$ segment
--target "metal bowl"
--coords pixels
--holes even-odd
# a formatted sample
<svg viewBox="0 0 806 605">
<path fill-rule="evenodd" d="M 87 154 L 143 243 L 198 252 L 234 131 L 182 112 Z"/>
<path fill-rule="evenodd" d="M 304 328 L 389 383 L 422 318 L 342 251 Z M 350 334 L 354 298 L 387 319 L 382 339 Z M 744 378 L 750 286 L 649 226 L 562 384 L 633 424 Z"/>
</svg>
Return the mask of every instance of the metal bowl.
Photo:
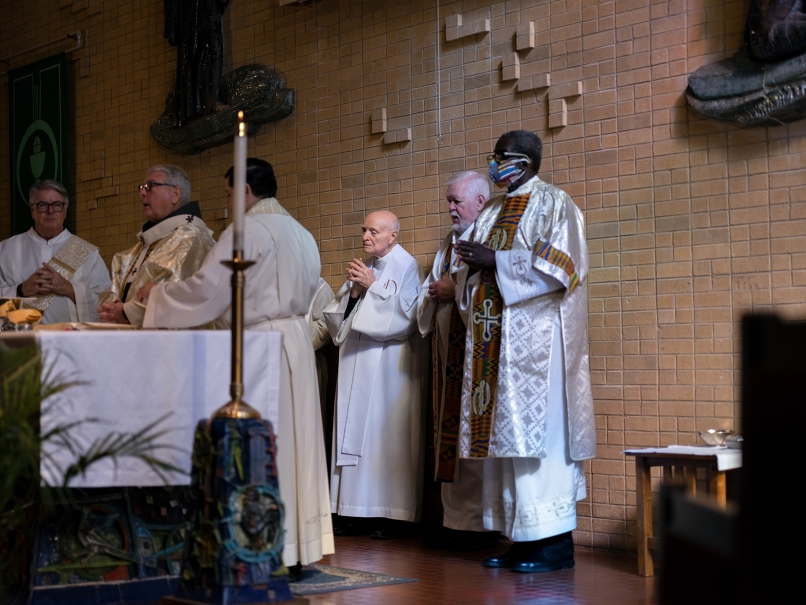
<svg viewBox="0 0 806 605">
<path fill-rule="evenodd" d="M 734 434 L 734 430 L 712 429 L 699 432 L 701 437 L 709 446 L 724 446 L 726 438 L 730 435 Z"/>
</svg>

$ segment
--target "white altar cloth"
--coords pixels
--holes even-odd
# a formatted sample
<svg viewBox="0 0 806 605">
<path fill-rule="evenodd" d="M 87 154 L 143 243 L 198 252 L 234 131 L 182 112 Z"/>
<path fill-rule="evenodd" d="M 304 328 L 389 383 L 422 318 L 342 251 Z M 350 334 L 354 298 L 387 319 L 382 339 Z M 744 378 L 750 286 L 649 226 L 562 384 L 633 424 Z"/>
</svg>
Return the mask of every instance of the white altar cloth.
<svg viewBox="0 0 806 605">
<path fill-rule="evenodd" d="M 169 412 L 170 416 L 158 426 L 169 431 L 156 442 L 179 449 L 159 449 L 157 457 L 189 472 L 195 425 L 230 399 L 230 331 L 183 331 L 135 331 L 37 332 L 45 362 L 45 373 L 62 381 L 79 381 L 83 383 L 52 397 L 43 404 L 42 430 L 71 421 L 93 418 L 98 422 L 86 422 L 72 430 L 82 443 L 87 444 L 112 432 L 135 432 Z M 277 427 L 282 333 L 246 330 L 244 336 L 244 400 Z M 91 466 L 86 476 L 71 480 L 70 487 L 149 486 L 163 485 L 164 481 L 144 463 L 136 459 L 124 458 L 117 462 L 103 461 Z M 44 453 L 53 455 L 63 470 L 75 459 L 70 452 L 47 443 L 43 447 Z M 51 486 L 62 485 L 62 474 L 42 463 L 42 477 Z M 190 484 L 189 474 L 169 473 L 168 483 L 175 485 Z"/>
<path fill-rule="evenodd" d="M 678 454 L 690 456 L 694 456 L 715 457 L 717 461 L 717 470 L 726 471 L 742 467 L 742 454 L 741 450 L 733 449 L 723 446 L 695 446 L 671 445 L 666 447 L 655 448 L 633 449 L 624 450 L 621 454 L 632 455 L 641 454 L 645 455 L 652 454 Z"/>
</svg>

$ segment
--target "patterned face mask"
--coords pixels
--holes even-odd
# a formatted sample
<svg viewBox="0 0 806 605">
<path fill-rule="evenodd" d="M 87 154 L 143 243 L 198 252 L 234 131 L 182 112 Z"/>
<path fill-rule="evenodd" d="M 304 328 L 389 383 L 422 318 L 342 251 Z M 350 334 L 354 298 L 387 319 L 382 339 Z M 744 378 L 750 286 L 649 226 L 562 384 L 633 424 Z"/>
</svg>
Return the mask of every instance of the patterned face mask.
<svg viewBox="0 0 806 605">
<path fill-rule="evenodd" d="M 524 154 L 509 152 L 499 152 L 488 157 L 489 167 L 488 169 L 490 180 L 500 188 L 507 188 L 523 176 L 528 166 L 532 163 L 530 158 Z"/>
</svg>

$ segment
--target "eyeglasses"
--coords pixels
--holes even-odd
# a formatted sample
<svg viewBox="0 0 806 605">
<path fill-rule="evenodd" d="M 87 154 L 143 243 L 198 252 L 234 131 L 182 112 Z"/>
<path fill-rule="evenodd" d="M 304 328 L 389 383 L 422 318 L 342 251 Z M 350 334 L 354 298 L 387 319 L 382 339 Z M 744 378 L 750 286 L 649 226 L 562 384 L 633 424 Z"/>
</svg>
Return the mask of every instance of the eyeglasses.
<svg viewBox="0 0 806 605">
<path fill-rule="evenodd" d="M 139 186 L 139 190 L 141 191 L 145 190 L 147 192 L 151 191 L 151 189 L 155 187 L 162 186 L 177 187 L 176 185 L 151 181 L 147 181 Z"/>
<path fill-rule="evenodd" d="M 65 202 L 55 202 L 51 203 L 43 202 L 38 202 L 33 205 L 39 213 L 46 213 L 48 209 L 52 209 L 56 213 L 63 211 L 67 205 Z"/>
<path fill-rule="evenodd" d="M 521 158 L 527 160 L 531 165 L 531 159 L 527 155 L 519 153 L 513 152 L 497 152 L 487 156 L 487 160 L 488 164 L 494 161 L 499 162 L 503 162 L 506 158 L 511 157 Z"/>
</svg>

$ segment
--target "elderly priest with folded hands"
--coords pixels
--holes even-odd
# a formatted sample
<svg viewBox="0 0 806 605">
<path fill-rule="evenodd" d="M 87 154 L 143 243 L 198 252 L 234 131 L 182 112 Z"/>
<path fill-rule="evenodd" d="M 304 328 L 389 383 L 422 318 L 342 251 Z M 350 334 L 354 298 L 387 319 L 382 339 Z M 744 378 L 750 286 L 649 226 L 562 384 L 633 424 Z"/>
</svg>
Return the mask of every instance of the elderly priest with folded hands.
<svg viewBox="0 0 806 605">
<path fill-rule="evenodd" d="M 423 448 L 423 401 L 421 391 L 427 369 L 421 354 L 421 340 L 416 327 L 417 300 L 422 276 L 422 266 L 396 242 L 400 228 L 397 217 L 387 210 L 368 214 L 361 225 L 363 250 L 370 257 L 351 261 L 347 268 L 348 279 L 323 313 L 335 345 L 340 348 L 336 407 L 334 455 L 331 482 L 332 511 L 341 516 L 336 529 L 337 535 L 355 535 L 372 532 L 372 538 L 395 538 L 408 530 L 405 522 L 419 521 L 422 492 Z"/>
</svg>

